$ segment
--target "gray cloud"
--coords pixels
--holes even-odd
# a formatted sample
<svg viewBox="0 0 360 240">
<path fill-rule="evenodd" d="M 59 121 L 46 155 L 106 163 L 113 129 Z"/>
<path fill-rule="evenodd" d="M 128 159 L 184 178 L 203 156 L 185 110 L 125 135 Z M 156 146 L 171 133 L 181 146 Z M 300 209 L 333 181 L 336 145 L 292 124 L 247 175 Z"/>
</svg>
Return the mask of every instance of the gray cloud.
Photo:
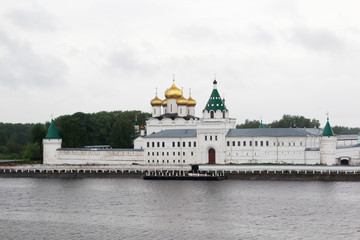
<svg viewBox="0 0 360 240">
<path fill-rule="evenodd" d="M 125 72 L 128 74 L 143 74 L 148 75 L 146 74 L 151 74 L 157 71 L 158 66 L 154 64 L 149 62 L 141 57 L 141 54 L 137 54 L 133 51 L 129 50 L 121 50 L 113 53 L 108 59 L 109 63 L 109 67 L 115 70 L 120 70 L 121 72 Z"/>
<path fill-rule="evenodd" d="M 27 30 L 53 31 L 57 30 L 56 29 L 57 22 L 54 16 L 43 10 L 38 8 L 35 8 L 31 9 L 13 9 L 9 10 L 5 16 L 9 19 L 16 25 Z"/>
<path fill-rule="evenodd" d="M 55 57 L 47 55 L 45 56 L 36 54 L 27 43 L 25 44 L 11 38 L 5 33 L 0 30 L 0 85 L 12 87 L 23 86 L 49 86 L 61 82 L 68 69 L 65 63 L 59 59 Z"/>
<path fill-rule="evenodd" d="M 321 29 L 311 30 L 303 28 L 298 28 L 293 31 L 290 40 L 307 48 L 314 51 L 336 52 L 343 49 L 345 45 L 343 41 L 336 35 L 330 31 L 325 29 Z"/>
</svg>

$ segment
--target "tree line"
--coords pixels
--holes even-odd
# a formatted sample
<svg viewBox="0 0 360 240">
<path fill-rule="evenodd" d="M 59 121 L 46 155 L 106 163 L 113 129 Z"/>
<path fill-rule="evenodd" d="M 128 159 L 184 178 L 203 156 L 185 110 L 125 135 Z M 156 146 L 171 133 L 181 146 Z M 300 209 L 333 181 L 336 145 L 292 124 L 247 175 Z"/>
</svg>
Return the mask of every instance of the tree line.
<svg viewBox="0 0 360 240">
<path fill-rule="evenodd" d="M 89 145 L 109 145 L 114 148 L 133 148 L 133 140 L 136 135 L 134 127 L 134 122 L 136 118 L 140 125 L 145 122 L 149 115 L 149 113 L 138 111 L 119 111 L 107 112 L 104 111 L 95 113 L 86 113 L 78 112 L 71 115 L 64 115 L 54 119 L 54 123 L 63 142 L 62 146 L 65 148 L 74 148 L 83 147 Z M 0 123 L 0 159 L 40 159 L 42 156 L 42 140 L 46 135 L 50 122 L 45 123 L 29 124 L 20 124 Z M 263 124 L 265 128 L 305 128 L 320 128 L 320 122 L 315 119 L 309 119 L 302 116 L 288 115 L 283 115 L 281 119 L 272 122 Z M 335 134 L 359 134 L 360 128 L 352 128 L 340 126 L 332 126 L 333 130 Z M 261 122 L 258 120 L 247 120 L 243 123 L 237 125 L 236 128 L 258 128 Z"/>
<path fill-rule="evenodd" d="M 320 124 L 319 120 L 314 119 L 310 119 L 303 116 L 292 115 L 284 114 L 280 120 L 276 120 L 270 123 L 263 123 L 264 128 L 319 128 Z M 342 126 L 332 126 L 332 127 L 334 134 L 359 134 L 360 132 L 360 128 L 357 127 L 353 128 L 346 127 Z M 261 121 L 257 120 L 252 120 L 246 119 L 244 123 L 236 125 L 236 128 L 240 129 L 243 128 L 259 128 Z"/>
<path fill-rule="evenodd" d="M 86 113 L 78 112 L 71 115 L 64 115 L 54 119 L 54 123 L 63 142 L 61 147 L 68 148 L 74 148 L 83 147 L 89 145 L 109 145 L 114 148 L 133 148 L 133 140 L 136 134 L 134 126 L 135 118 L 139 125 L 144 124 L 150 113 L 138 111 L 119 111 L 107 112 L 103 111 L 95 113 Z M 38 159 L 42 158 L 42 140 L 46 135 L 50 122 L 45 123 L 29 124 L 20 124 L 0 123 L 0 159 Z"/>
</svg>

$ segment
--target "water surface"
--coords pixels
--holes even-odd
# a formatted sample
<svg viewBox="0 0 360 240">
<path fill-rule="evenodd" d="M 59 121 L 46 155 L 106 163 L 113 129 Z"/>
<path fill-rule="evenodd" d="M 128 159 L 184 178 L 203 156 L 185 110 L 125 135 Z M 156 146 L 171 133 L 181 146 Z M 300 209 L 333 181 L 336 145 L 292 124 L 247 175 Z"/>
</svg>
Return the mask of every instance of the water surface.
<svg viewBox="0 0 360 240">
<path fill-rule="evenodd" d="M 210 181 L 146 181 L 138 179 L 35 179 L 31 178 L 9 179 L 2 178 L 0 182 L 0 227 L 1 239 L 205 239 L 360 239 L 360 182 L 354 182 L 246 181 L 230 180 L 216 182 Z"/>
</svg>

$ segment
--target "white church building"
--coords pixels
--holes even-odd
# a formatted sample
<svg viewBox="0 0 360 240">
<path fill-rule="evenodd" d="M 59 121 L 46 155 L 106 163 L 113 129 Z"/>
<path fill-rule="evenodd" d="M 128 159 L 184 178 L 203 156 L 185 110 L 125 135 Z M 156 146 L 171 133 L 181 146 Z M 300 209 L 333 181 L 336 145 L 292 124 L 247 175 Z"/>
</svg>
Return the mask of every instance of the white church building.
<svg viewBox="0 0 360 240">
<path fill-rule="evenodd" d="M 184 98 L 183 91 L 177 88 L 174 79 L 172 86 L 165 91 L 165 99 L 161 100 L 157 95 L 151 101 L 152 115 L 146 122 L 146 129 L 141 127 L 141 135 L 134 140 L 134 149 L 115 149 L 96 146 L 81 148 L 61 148 L 61 140 L 52 121 L 44 141 L 44 164 L 132 164 L 155 165 L 222 164 L 270 163 L 279 164 L 314 164 L 337 165 L 360 165 L 360 135 L 334 135 L 328 118 L 324 129 L 284 128 L 264 128 L 262 124 L 256 129 L 236 129 L 236 119 L 229 117 L 229 111 L 225 104 L 225 100 L 221 98 L 217 89 L 217 81 L 213 80 L 213 88 L 207 103 L 202 112 L 202 119 L 195 116 L 196 101 L 192 98 L 190 92 L 188 98 Z"/>
</svg>

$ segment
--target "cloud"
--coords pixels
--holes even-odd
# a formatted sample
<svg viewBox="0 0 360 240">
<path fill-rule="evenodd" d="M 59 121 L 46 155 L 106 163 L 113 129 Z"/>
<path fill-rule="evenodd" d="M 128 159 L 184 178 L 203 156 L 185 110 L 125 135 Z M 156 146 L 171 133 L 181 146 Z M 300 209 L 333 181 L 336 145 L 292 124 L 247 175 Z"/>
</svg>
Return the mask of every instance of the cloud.
<svg viewBox="0 0 360 240">
<path fill-rule="evenodd" d="M 31 9 L 12 9 L 8 11 L 8 12 L 5 16 L 12 21 L 12 23 L 24 29 L 29 30 L 51 31 L 55 31 L 57 23 L 56 19 L 52 15 L 45 11 L 39 8 L 35 8 Z"/>
<path fill-rule="evenodd" d="M 49 86 L 63 81 L 64 76 L 68 69 L 65 63 L 58 58 L 48 55 L 37 55 L 28 44 L 20 42 L 8 36 L 7 34 L 0 30 L 0 85 L 11 87 L 24 86 Z"/>
<path fill-rule="evenodd" d="M 303 46 L 308 49 L 314 51 L 336 52 L 343 49 L 345 45 L 343 41 L 335 34 L 325 29 L 319 29 L 313 30 L 302 28 L 298 28 L 293 31 L 291 37 L 291 41 Z"/>
<path fill-rule="evenodd" d="M 152 63 L 151 63 L 144 58 L 141 57 L 141 54 L 135 52 L 128 48 L 127 50 L 120 50 L 116 51 L 110 55 L 108 59 L 109 63 L 109 67 L 115 70 L 119 70 L 123 73 L 131 74 L 135 74 L 137 73 L 142 75 L 142 74 L 146 75 L 155 73 L 157 70 L 158 66 Z"/>
</svg>

